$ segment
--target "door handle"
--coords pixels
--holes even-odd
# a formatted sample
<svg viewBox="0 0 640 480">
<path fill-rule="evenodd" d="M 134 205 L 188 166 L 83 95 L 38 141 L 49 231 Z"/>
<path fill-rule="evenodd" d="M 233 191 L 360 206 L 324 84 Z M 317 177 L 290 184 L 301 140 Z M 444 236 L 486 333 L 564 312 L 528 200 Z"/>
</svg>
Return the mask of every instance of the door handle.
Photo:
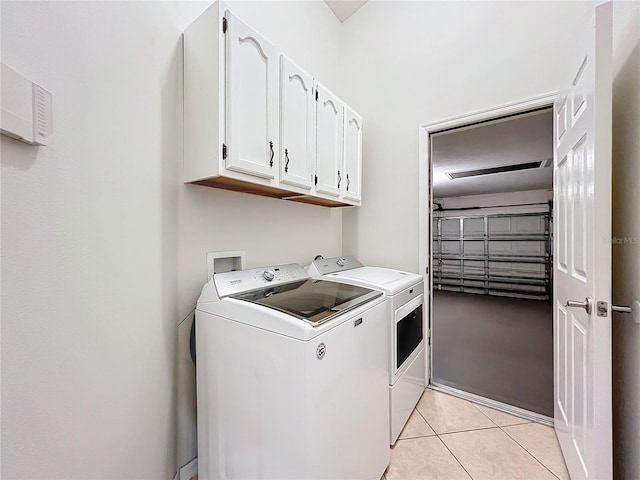
<svg viewBox="0 0 640 480">
<path fill-rule="evenodd" d="M 614 306 L 613 304 L 611 308 L 613 312 L 614 311 L 621 313 L 632 313 L 632 309 L 631 307 L 623 306 Z"/>
<path fill-rule="evenodd" d="M 592 308 L 592 300 L 588 297 L 586 297 L 584 302 L 569 300 L 566 301 L 564 306 L 567 307 L 580 308 L 584 308 L 587 314 L 591 314 Z"/>
<path fill-rule="evenodd" d="M 634 300 L 631 307 L 625 306 L 618 306 L 612 305 L 611 310 L 616 312 L 623 313 L 628 313 L 632 314 L 633 319 L 636 323 L 640 324 L 640 301 Z"/>
</svg>

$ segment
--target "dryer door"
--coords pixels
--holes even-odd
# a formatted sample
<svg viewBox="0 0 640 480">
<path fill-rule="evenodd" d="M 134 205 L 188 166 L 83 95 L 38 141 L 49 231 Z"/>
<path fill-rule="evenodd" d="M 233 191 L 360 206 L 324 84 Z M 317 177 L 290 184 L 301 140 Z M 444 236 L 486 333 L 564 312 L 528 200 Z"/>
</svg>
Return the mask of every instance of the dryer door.
<svg viewBox="0 0 640 480">
<path fill-rule="evenodd" d="M 419 295 L 410 302 L 397 309 L 394 316 L 394 341 L 392 347 L 394 349 L 393 364 L 394 367 L 393 372 L 395 377 L 399 376 L 409 364 L 413 353 L 419 349 L 424 343 L 423 318 L 423 295 Z"/>
</svg>

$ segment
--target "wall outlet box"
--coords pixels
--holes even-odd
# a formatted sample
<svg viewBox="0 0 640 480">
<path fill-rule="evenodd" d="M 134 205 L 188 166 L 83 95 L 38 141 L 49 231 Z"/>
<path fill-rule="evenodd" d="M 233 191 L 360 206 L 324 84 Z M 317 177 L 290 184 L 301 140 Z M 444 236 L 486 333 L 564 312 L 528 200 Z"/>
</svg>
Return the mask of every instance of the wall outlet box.
<svg viewBox="0 0 640 480">
<path fill-rule="evenodd" d="M 52 126 L 52 94 L 44 88 L 25 77 L 4 63 L 2 63 L 1 68 L 0 82 L 1 86 L 0 93 L 0 132 L 6 135 L 31 145 L 49 145 L 53 133 Z"/>
</svg>

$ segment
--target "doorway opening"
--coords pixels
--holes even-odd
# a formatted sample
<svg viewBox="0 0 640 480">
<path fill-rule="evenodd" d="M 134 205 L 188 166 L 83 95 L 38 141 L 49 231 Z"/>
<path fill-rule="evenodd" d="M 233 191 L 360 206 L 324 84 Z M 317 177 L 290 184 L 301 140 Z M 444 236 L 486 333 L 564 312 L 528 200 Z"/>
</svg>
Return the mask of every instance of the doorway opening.
<svg viewBox="0 0 640 480">
<path fill-rule="evenodd" d="M 421 157 L 426 160 L 425 184 L 427 206 L 422 217 L 426 219 L 420 244 L 425 253 L 420 260 L 428 272 L 430 308 L 429 329 L 431 344 L 429 386 L 505 411 L 548 424 L 553 423 L 553 262 L 553 95 L 523 103 L 421 127 Z"/>
</svg>

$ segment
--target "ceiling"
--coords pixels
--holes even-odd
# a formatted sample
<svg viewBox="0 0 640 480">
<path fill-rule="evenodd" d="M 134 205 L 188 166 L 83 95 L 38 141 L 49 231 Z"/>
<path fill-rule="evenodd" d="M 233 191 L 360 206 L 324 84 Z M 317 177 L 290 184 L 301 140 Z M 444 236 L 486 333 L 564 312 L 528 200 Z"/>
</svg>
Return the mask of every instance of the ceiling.
<svg viewBox="0 0 640 480">
<path fill-rule="evenodd" d="M 447 174 L 461 171 L 483 169 L 548 160 L 553 158 L 553 127 L 552 110 L 546 110 L 498 120 L 476 126 L 466 127 L 438 134 L 432 135 L 433 195 L 438 198 L 544 189 L 551 189 L 553 184 L 552 160 L 547 167 L 476 176 L 467 178 L 451 179 Z"/>
<path fill-rule="evenodd" d="M 346 0 L 325 0 L 325 2 L 333 12 L 340 21 L 343 22 L 359 9 L 363 5 L 365 4 L 367 0 L 362 1 Z"/>
</svg>

